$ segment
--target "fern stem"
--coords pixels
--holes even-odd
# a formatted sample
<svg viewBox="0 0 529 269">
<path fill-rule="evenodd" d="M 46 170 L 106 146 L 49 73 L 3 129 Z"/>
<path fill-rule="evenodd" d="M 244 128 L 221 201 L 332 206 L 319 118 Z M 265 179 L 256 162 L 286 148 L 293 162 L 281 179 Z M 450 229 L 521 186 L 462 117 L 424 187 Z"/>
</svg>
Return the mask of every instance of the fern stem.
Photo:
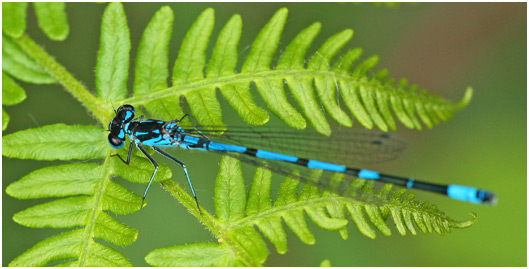
<svg viewBox="0 0 529 269">
<path fill-rule="evenodd" d="M 106 111 L 108 110 L 107 106 L 101 103 L 101 101 L 92 94 L 71 74 L 59 63 L 28 36 L 24 34 L 19 38 L 13 39 L 24 51 L 44 68 L 51 75 L 61 84 L 65 87 L 65 89 L 69 92 L 91 111 L 102 122 L 106 122 L 109 120 L 102 115 L 97 113 L 97 111 Z"/>
<path fill-rule="evenodd" d="M 224 231 L 231 230 L 218 222 L 217 218 L 211 215 L 208 211 L 201 207 L 202 214 L 198 210 L 194 198 L 178 184 L 172 180 L 167 180 L 159 183 L 174 197 L 208 229 L 218 238 L 218 240 L 224 244 L 229 245 L 231 250 L 238 253 L 237 258 L 238 256 L 239 261 L 243 263 L 247 266 L 260 266 L 260 263 L 254 260 L 245 250 L 243 246 L 241 246 L 227 234 L 225 236 Z"/>
<path fill-rule="evenodd" d="M 215 232 L 221 230 L 215 218 L 209 212 L 202 208 L 201 207 L 202 215 L 198 210 L 194 198 L 187 192 L 178 184 L 172 180 L 167 180 L 159 183 L 191 213 L 203 224 L 218 237 L 221 235 Z"/>
</svg>

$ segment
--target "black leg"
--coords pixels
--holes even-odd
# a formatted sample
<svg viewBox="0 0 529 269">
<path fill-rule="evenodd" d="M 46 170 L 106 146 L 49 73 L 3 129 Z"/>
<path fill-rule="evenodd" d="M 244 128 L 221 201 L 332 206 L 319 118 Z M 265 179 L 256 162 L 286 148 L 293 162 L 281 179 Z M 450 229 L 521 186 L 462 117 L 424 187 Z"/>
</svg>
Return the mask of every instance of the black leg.
<svg viewBox="0 0 529 269">
<path fill-rule="evenodd" d="M 157 147 L 153 146 L 151 147 L 157 152 L 175 162 L 182 166 L 186 175 L 188 182 L 197 205 L 198 210 L 201 214 L 202 213 L 199 206 L 198 200 L 191 182 L 187 169 L 184 163 Z"/>
<path fill-rule="evenodd" d="M 177 121 L 180 121 L 181 122 L 184 118 L 188 116 L 187 112 L 186 114 L 185 114 Z"/>
<path fill-rule="evenodd" d="M 129 147 L 129 149 L 127 159 L 127 161 L 125 161 L 119 154 L 115 154 L 111 155 L 111 157 L 118 156 L 121 161 L 127 165 L 131 164 L 130 163 L 131 155 L 132 155 L 133 145 L 134 144 L 132 140 Z"/>
<path fill-rule="evenodd" d="M 143 196 L 142 203 L 140 208 L 142 208 L 148 191 L 156 174 L 159 167 L 155 160 L 153 159 L 141 145 L 142 144 L 137 144 L 138 149 L 148 158 L 150 162 L 154 165 L 155 169 L 150 179 Z M 130 158 L 130 155 L 129 156 Z"/>
</svg>

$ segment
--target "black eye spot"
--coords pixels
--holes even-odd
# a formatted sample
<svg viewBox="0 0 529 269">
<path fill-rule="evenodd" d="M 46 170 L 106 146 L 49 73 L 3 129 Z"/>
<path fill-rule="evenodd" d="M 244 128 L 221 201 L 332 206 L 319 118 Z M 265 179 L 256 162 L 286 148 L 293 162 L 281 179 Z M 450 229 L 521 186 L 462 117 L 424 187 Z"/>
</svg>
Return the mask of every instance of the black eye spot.
<svg viewBox="0 0 529 269">
<path fill-rule="evenodd" d="M 112 135 L 114 134 L 109 134 L 108 138 L 109 144 L 113 147 L 117 149 L 119 149 L 123 147 L 125 143 L 125 141 L 116 136 Z"/>
</svg>

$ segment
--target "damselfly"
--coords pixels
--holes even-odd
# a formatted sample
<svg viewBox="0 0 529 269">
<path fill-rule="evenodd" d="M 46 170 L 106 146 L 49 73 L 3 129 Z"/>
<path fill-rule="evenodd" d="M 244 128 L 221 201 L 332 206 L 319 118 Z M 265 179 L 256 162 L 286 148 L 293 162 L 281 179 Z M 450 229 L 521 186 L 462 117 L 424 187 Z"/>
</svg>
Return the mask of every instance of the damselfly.
<svg viewBox="0 0 529 269">
<path fill-rule="evenodd" d="M 123 105 L 116 110 L 116 115 L 109 124 L 109 132 L 108 141 L 113 148 L 120 149 L 125 145 L 127 135 L 131 140 L 128 155 L 126 160 L 117 155 L 125 164 L 129 165 L 134 144 L 145 155 L 155 168 L 144 193 L 141 208 L 158 168 L 158 164 L 143 147 L 150 147 L 157 152 L 182 166 L 198 208 L 198 201 L 190 179 L 188 171 L 184 163 L 161 149 L 159 147 L 180 147 L 186 149 L 208 151 L 231 155 L 241 160 L 256 164 L 260 163 L 255 160 L 265 159 L 271 164 L 266 166 L 275 172 L 290 176 L 291 166 L 303 167 L 309 170 L 318 169 L 334 173 L 338 172 L 346 175 L 350 178 L 361 178 L 396 184 L 411 189 L 423 190 L 442 194 L 454 199 L 480 204 L 494 204 L 496 200 L 494 193 L 481 189 L 453 184 L 447 185 L 434 184 L 409 178 L 384 174 L 370 170 L 353 168 L 343 165 L 348 163 L 352 160 L 369 162 L 390 159 L 396 157 L 403 147 L 403 141 L 397 137 L 386 133 L 382 133 L 362 131 L 348 131 L 346 136 L 330 137 L 322 148 L 320 139 L 316 139 L 312 136 L 307 137 L 291 132 L 279 132 L 275 130 L 259 132 L 250 132 L 242 130 L 221 130 L 213 128 L 196 129 L 192 128 L 185 128 L 179 124 L 183 118 L 170 121 L 134 119 L 136 109 L 130 105 Z M 308 182 L 323 187 L 328 184 L 322 180 L 318 182 Z M 348 183 L 344 183 L 340 187 L 336 187 L 331 191 L 339 192 Z M 314 159 L 305 158 L 309 153 L 316 154 Z M 299 175 L 296 179 L 305 180 L 305 176 Z M 247 147 L 248 143 L 259 147 Z"/>
</svg>

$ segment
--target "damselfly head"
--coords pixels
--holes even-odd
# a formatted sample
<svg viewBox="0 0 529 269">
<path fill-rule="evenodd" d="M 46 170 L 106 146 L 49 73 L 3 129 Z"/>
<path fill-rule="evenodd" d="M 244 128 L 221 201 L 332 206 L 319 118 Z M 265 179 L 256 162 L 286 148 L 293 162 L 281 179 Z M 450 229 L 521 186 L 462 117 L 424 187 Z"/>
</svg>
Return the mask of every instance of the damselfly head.
<svg viewBox="0 0 529 269">
<path fill-rule="evenodd" d="M 135 108 L 131 105 L 121 105 L 116 112 L 116 116 L 113 118 L 109 124 L 108 130 L 110 131 L 108 138 L 109 143 L 113 148 L 119 149 L 123 147 L 125 143 L 125 133 L 123 129 L 125 124 L 129 122 L 134 118 L 135 114 Z"/>
</svg>

